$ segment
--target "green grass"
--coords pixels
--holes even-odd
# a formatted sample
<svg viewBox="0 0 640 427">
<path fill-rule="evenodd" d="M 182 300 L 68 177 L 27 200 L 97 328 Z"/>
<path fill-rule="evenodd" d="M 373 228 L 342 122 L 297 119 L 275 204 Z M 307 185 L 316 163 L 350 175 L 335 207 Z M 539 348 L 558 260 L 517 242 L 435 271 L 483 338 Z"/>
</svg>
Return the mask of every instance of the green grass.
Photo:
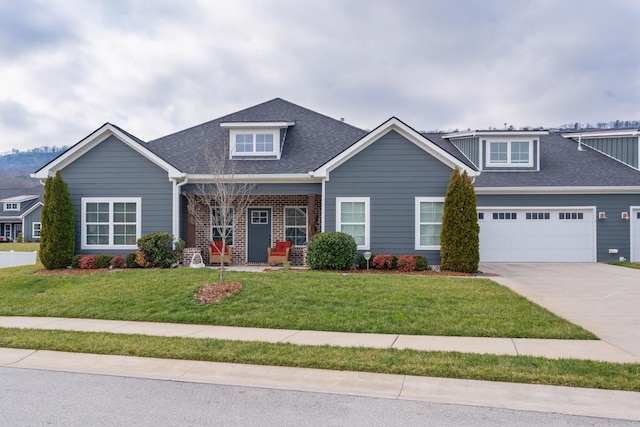
<svg viewBox="0 0 640 427">
<path fill-rule="evenodd" d="M 251 364 L 300 367 L 439 377 L 485 380 L 636 391 L 640 391 L 640 364 L 620 364 L 569 359 L 555 360 L 533 357 L 484 355 L 449 352 L 424 352 L 409 350 L 301 346 L 297 345 L 182 338 L 153 337 L 134 335 L 0 328 L 0 347 L 36 349 L 91 353 Z"/>
<path fill-rule="evenodd" d="M 613 265 L 620 266 L 637 269 L 640 269 L 640 263 L 635 262 L 623 261 L 616 261 L 612 262 L 609 262 L 609 264 Z"/>
<path fill-rule="evenodd" d="M 14 243 L 0 243 L 0 252 L 7 252 L 11 251 L 22 252 L 31 252 L 39 250 L 39 243 L 18 243 L 12 242 Z"/>
<path fill-rule="evenodd" d="M 192 297 L 201 286 L 217 280 L 217 271 L 208 269 L 129 270 L 81 275 L 37 275 L 38 266 L 0 269 L 0 316 L 44 316 L 209 324 L 266 328 L 428 335 L 577 339 L 595 339 L 593 334 L 560 318 L 488 279 L 423 276 L 350 274 L 322 272 L 272 272 L 264 273 L 226 272 L 226 280 L 240 282 L 245 287 L 241 292 L 209 306 L 201 306 Z"/>
</svg>

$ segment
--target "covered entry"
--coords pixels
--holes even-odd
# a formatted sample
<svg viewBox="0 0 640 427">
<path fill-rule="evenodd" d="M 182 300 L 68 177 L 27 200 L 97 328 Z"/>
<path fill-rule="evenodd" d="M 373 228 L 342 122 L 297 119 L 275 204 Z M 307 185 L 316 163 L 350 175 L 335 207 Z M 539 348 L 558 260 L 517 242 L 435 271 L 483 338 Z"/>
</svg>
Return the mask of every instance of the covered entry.
<svg viewBox="0 0 640 427">
<path fill-rule="evenodd" d="M 596 251 L 595 208 L 583 207 L 579 208 L 543 207 L 502 207 L 496 208 L 478 207 L 478 222 L 480 226 L 480 262 L 596 262 Z"/>
</svg>

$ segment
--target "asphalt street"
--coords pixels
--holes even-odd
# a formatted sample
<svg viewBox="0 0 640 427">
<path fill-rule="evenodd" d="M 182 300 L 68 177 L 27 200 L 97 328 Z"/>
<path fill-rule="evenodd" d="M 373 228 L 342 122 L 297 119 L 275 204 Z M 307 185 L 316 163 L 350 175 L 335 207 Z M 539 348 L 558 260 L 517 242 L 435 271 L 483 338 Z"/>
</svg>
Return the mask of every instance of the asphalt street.
<svg viewBox="0 0 640 427">
<path fill-rule="evenodd" d="M 190 383 L 177 381 L 156 380 L 1 367 L 0 372 L 0 426 L 157 426 L 162 425 L 183 426 L 302 426 L 486 426 L 507 425 L 530 426 L 639 426 L 637 422 L 513 410 L 332 394 L 245 387 Z"/>
</svg>

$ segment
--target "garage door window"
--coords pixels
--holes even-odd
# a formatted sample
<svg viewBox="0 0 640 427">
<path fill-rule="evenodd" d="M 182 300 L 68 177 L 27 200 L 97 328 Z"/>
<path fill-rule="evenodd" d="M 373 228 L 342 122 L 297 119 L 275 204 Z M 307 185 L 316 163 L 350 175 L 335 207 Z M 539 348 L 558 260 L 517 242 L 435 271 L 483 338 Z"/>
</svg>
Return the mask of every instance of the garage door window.
<svg viewBox="0 0 640 427">
<path fill-rule="evenodd" d="M 492 216 L 494 220 L 516 220 L 517 218 L 517 213 L 513 212 L 495 212 Z"/>
<path fill-rule="evenodd" d="M 525 216 L 527 220 L 549 220 L 550 218 L 550 213 L 548 212 L 527 212 Z"/>
<path fill-rule="evenodd" d="M 562 220 L 580 220 L 584 219 L 584 216 L 582 212 L 563 212 L 559 213 L 559 219 Z"/>
</svg>

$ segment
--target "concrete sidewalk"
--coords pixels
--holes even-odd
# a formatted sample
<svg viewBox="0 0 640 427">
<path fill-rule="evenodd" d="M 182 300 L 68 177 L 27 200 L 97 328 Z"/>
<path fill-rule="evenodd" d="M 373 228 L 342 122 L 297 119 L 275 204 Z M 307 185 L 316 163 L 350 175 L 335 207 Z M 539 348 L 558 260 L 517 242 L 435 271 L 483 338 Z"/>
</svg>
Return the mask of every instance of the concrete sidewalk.
<svg viewBox="0 0 640 427">
<path fill-rule="evenodd" d="M 640 363 L 639 357 L 601 340 L 556 340 L 513 338 L 456 337 L 442 336 L 423 336 L 388 334 L 366 334 L 337 332 L 305 331 L 184 324 L 85 319 L 34 317 L 0 317 L 0 327 L 118 333 L 123 334 L 140 334 L 144 335 L 248 341 L 260 341 L 272 343 L 287 343 L 301 345 L 324 345 L 348 347 L 411 349 L 425 351 L 451 351 L 468 353 L 535 356 L 556 359 L 564 358 L 581 359 L 622 363 Z"/>
<path fill-rule="evenodd" d="M 200 383 L 266 388 L 374 397 L 382 398 L 478 406 L 628 420 L 640 421 L 640 393 L 593 389 L 441 378 L 297 368 L 133 357 L 0 348 L 0 366 L 15 368 L 51 370 L 69 372 Z"/>
</svg>

